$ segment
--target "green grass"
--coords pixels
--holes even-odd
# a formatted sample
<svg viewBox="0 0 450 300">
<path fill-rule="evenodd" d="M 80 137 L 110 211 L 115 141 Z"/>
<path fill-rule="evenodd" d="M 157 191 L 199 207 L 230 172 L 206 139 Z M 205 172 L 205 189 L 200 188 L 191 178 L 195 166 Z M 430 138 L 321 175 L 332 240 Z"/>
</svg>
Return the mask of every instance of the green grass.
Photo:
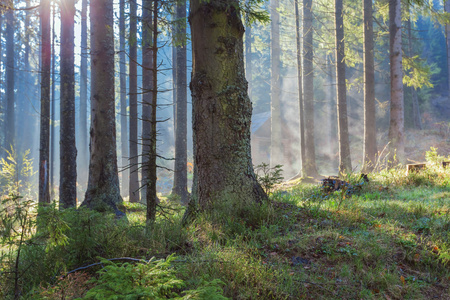
<svg viewBox="0 0 450 300">
<path fill-rule="evenodd" d="M 23 298 L 61 299 L 61 289 L 77 298 L 83 296 L 92 286 L 88 279 L 97 276 L 98 266 L 74 274 L 63 279 L 58 276 L 79 266 L 100 261 L 97 257 L 111 258 L 115 257 L 164 258 L 175 252 L 176 258 L 172 263 L 178 278 L 185 283 L 184 290 L 191 290 L 219 278 L 224 296 L 235 299 L 450 299 L 450 171 L 435 167 L 417 174 L 407 176 L 399 169 L 369 175 L 371 181 L 354 194 L 348 195 L 339 192 L 324 194 L 318 185 L 297 185 L 283 192 L 279 191 L 271 195 L 271 204 L 242 207 L 234 213 L 227 209 L 213 215 L 201 215 L 187 227 L 180 226 L 183 208 L 174 204 L 171 216 L 160 216 L 152 229 L 145 228 L 145 206 L 138 204 L 126 204 L 129 223 L 116 222 L 112 217 L 84 211 L 61 216 L 71 229 L 64 233 L 68 238 L 68 244 L 51 246 L 29 243 L 24 249 L 23 268 L 27 270 L 21 278 Z M 0 280 L 0 289 L 6 299 L 11 293 L 11 280 L 6 277 Z M 2 261 L 1 267 L 7 272 L 12 262 Z M 358 175 L 348 176 L 350 182 L 357 183 Z"/>
</svg>

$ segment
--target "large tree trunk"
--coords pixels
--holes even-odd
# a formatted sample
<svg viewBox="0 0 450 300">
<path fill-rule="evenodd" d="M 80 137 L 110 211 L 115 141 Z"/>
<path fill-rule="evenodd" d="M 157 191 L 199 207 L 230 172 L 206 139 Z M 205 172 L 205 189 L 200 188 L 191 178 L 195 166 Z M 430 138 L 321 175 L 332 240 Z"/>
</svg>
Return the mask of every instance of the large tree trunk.
<svg viewBox="0 0 450 300">
<path fill-rule="evenodd" d="M 312 0 L 304 0 L 303 11 L 303 77 L 303 99 L 305 135 L 305 160 L 302 165 L 302 172 L 304 177 L 318 177 L 318 175 L 315 158 L 314 124 L 314 78 L 313 57 L 314 59 L 313 50 L 313 23 Z"/>
<path fill-rule="evenodd" d="M 347 173 L 352 171 L 351 160 L 348 126 L 347 101 L 346 97 L 345 58 L 344 25 L 343 24 L 343 0 L 335 0 L 335 28 L 336 32 L 335 36 L 336 54 L 336 64 L 337 86 L 337 110 L 339 153 L 339 173 Z"/>
<path fill-rule="evenodd" d="M 50 84 L 51 52 L 50 27 L 50 0 L 41 0 L 40 5 L 41 42 L 41 64 L 40 68 L 41 74 L 41 98 L 40 121 L 40 144 L 39 167 L 39 204 L 42 205 L 50 202 L 49 187 L 49 151 L 50 117 Z"/>
<path fill-rule="evenodd" d="M 87 37 L 87 0 L 82 0 L 81 21 L 81 42 L 80 81 L 80 121 L 80 133 L 79 152 L 78 181 L 83 188 L 87 186 L 88 165 L 89 167 L 88 156 L 89 152 L 88 143 L 88 129 L 87 108 L 88 86 L 88 60 Z"/>
<path fill-rule="evenodd" d="M 284 156 L 283 154 L 281 125 L 282 127 L 281 110 L 281 97 L 280 74 L 280 67 L 281 61 L 280 57 L 281 53 L 280 44 L 280 33 L 279 24 L 280 20 L 278 11 L 279 4 L 278 0 L 271 0 L 271 79 L 271 141 L 270 166 L 274 167 L 277 165 L 282 165 Z"/>
<path fill-rule="evenodd" d="M 197 174 L 193 194 L 198 199 L 192 198 L 202 211 L 216 205 L 222 205 L 227 202 L 263 201 L 267 197 L 259 184 L 256 180 L 252 164 L 250 142 L 250 129 L 252 105 L 248 97 L 243 58 L 243 38 L 244 30 L 238 9 L 239 1 L 231 0 L 224 2 L 215 1 L 209 2 L 195 0 L 191 2 L 190 21 L 192 30 L 193 64 L 193 76 L 191 84 L 193 103 L 194 157 Z"/>
<path fill-rule="evenodd" d="M 376 140 L 375 95 L 374 57 L 373 25 L 372 0 L 363 0 L 363 24 L 364 28 L 363 45 L 364 77 L 364 138 L 363 161 L 363 170 L 366 172 L 370 172 L 373 168 L 376 162 L 377 149 Z"/>
<path fill-rule="evenodd" d="M 91 0 L 90 5 L 91 35 L 91 99 L 90 157 L 88 188 L 83 205 L 98 211 L 114 210 L 117 215 L 124 215 L 117 209 L 117 204 L 123 202 L 120 193 L 117 163 L 116 146 L 114 65 L 114 39 L 113 0 Z"/>
<path fill-rule="evenodd" d="M 302 68 L 301 45 L 301 36 L 300 17 L 298 5 L 298 0 L 295 0 L 294 3 L 295 8 L 296 26 L 296 41 L 297 51 L 296 55 L 297 61 L 298 90 L 299 114 L 299 120 L 300 142 L 300 151 L 301 165 L 303 166 L 305 160 L 305 138 L 304 115 L 303 98 L 302 79 Z M 301 170 L 296 177 L 301 177 L 302 175 Z"/>
<path fill-rule="evenodd" d="M 186 31 L 186 24 L 177 23 L 175 27 L 175 35 L 177 39 L 176 56 L 176 64 L 175 68 L 176 74 L 176 101 L 175 152 L 174 184 L 172 192 L 180 197 L 183 204 L 187 204 L 188 200 L 187 181 L 187 80 L 186 76 L 187 68 Z M 179 22 L 186 19 L 186 4 L 185 0 L 181 0 L 177 3 L 176 12 L 176 17 Z"/>
<path fill-rule="evenodd" d="M 76 199 L 77 195 L 76 184 L 77 178 L 76 159 L 77 153 L 75 137 L 75 91 L 74 60 L 74 26 L 75 4 L 74 0 L 65 0 L 61 5 L 61 35 L 60 58 L 60 77 L 61 82 L 60 87 L 61 91 L 60 112 L 60 176 L 59 199 L 59 205 L 60 209 L 76 207 Z"/>
<path fill-rule="evenodd" d="M 404 163 L 405 162 L 404 151 L 404 104 L 403 93 L 402 70 L 402 47 L 401 24 L 401 0 L 389 0 L 390 46 L 390 66 L 391 88 L 390 116 L 389 139 L 390 144 L 389 145 L 389 159 L 390 165 L 394 165 L 399 162 Z"/>
<path fill-rule="evenodd" d="M 8 8 L 5 14 L 6 24 L 6 30 L 5 34 L 6 38 L 6 100 L 5 133 L 6 140 L 5 147 L 8 150 L 12 149 L 10 147 L 14 146 L 15 126 L 15 111 L 14 107 L 15 103 L 15 95 L 14 91 L 15 85 L 15 64 L 14 41 L 14 27 L 15 21 L 14 8 L 14 4 L 12 0 L 8 0 Z"/>
<path fill-rule="evenodd" d="M 130 151 L 129 153 L 130 157 L 129 161 L 130 165 L 130 172 L 129 183 L 130 194 L 129 202 L 138 202 L 140 197 L 138 171 L 138 124 L 137 101 L 137 21 L 137 15 L 136 17 L 137 5 L 136 0 L 129 0 L 130 8 L 130 23 L 129 46 L 129 90 L 130 112 L 130 132 L 129 136 L 130 140 Z"/>
<path fill-rule="evenodd" d="M 120 73 L 119 77 L 120 79 L 120 113 L 121 135 L 121 149 L 122 155 L 121 159 L 122 177 L 122 195 L 128 195 L 129 193 L 128 184 L 129 186 L 129 169 L 127 168 L 128 164 L 128 136 L 127 99 L 126 95 L 127 91 L 126 82 L 126 69 L 125 36 L 126 32 L 125 21 L 125 0 L 120 0 L 120 10 L 119 27 L 120 49 L 119 57 Z"/>
</svg>

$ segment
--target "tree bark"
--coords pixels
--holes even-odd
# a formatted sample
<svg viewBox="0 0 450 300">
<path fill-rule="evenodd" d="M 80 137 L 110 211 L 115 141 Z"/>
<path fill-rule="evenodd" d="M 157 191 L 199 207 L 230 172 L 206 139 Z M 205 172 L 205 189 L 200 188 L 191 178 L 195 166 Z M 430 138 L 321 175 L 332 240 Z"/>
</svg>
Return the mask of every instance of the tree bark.
<svg viewBox="0 0 450 300">
<path fill-rule="evenodd" d="M 158 47 L 157 43 L 158 37 L 158 12 L 159 8 L 158 0 L 153 0 L 153 20 L 152 33 L 153 37 L 152 44 L 152 84 L 151 115 L 150 122 L 151 126 L 150 137 L 150 143 L 148 159 L 148 174 L 147 178 L 148 182 L 146 194 L 146 205 L 147 203 L 146 219 L 147 225 L 156 220 L 156 209 L 158 200 L 156 191 L 157 173 L 157 167 L 156 163 L 157 155 L 157 130 L 156 126 L 157 124 L 156 114 L 157 106 L 157 65 L 158 67 L 157 59 Z"/>
<path fill-rule="evenodd" d="M 303 95 L 302 82 L 302 72 L 301 41 L 301 37 L 300 16 L 298 6 L 298 0 L 295 0 L 294 3 L 295 8 L 296 26 L 296 41 L 297 51 L 296 55 L 297 61 L 298 90 L 299 112 L 300 149 L 301 166 L 306 161 L 305 154 L 305 138 L 304 115 Z M 300 170 L 299 175 L 302 176 L 301 172 Z"/>
<path fill-rule="evenodd" d="M 49 184 L 49 151 L 50 117 L 50 84 L 51 52 L 50 27 L 50 0 L 41 0 L 40 5 L 41 42 L 41 94 L 40 125 L 40 143 L 39 166 L 39 205 L 50 203 Z"/>
<path fill-rule="evenodd" d="M 148 188 L 151 182 L 150 183 L 151 174 L 149 173 L 152 168 L 149 165 L 151 153 L 152 123 L 153 85 L 153 29 L 153 18 L 152 14 L 153 6 L 152 7 L 153 0 L 144 0 L 143 4 L 142 23 L 142 28 L 143 32 L 142 39 L 142 79 L 143 95 L 142 118 L 142 182 L 143 190 L 142 195 L 146 197 Z"/>
<path fill-rule="evenodd" d="M 55 92 L 56 83 L 55 80 L 56 76 L 55 71 L 56 60 L 55 47 L 55 40 L 56 36 L 55 29 L 55 24 L 56 6 L 53 2 L 52 9 L 52 30 L 51 53 L 51 107 L 50 120 L 51 118 L 50 127 L 50 187 L 50 198 L 54 197 L 54 188 L 55 170 L 54 166 L 55 160 L 55 120 L 56 122 L 55 101 L 56 97 Z"/>
<path fill-rule="evenodd" d="M 192 30 L 193 64 L 193 75 L 191 83 L 191 89 L 193 101 L 194 161 L 196 176 L 193 193 L 194 197 L 191 202 L 202 210 L 212 209 L 216 205 L 223 205 L 227 203 L 262 201 L 267 197 L 259 184 L 256 180 L 252 164 L 250 144 L 250 129 L 252 105 L 247 93 L 243 56 L 243 39 L 244 29 L 238 9 L 240 3 L 236 0 L 207 2 L 199 0 L 193 0 L 191 4 L 189 18 Z"/>
<path fill-rule="evenodd" d="M 120 0 L 119 36 L 120 50 L 119 57 L 120 73 L 119 77 L 120 83 L 120 113 L 121 135 L 121 149 L 122 155 L 121 159 L 122 177 L 122 195 L 129 195 L 129 169 L 127 168 L 129 156 L 128 155 L 129 146 L 128 143 L 128 126 L 127 99 L 126 95 L 127 91 L 126 82 L 126 68 L 125 37 L 126 33 L 125 20 L 125 0 Z"/>
<path fill-rule="evenodd" d="M 175 153 L 174 183 L 172 193 L 181 197 L 181 203 L 187 204 L 188 200 L 187 181 L 187 73 L 187 61 L 186 38 L 186 24 L 176 23 L 175 28 L 175 34 L 177 39 L 176 54 L 176 64 L 175 68 L 176 76 L 176 102 Z M 185 0 L 181 0 L 177 2 L 176 13 L 177 22 L 186 18 L 186 4 Z"/>
<path fill-rule="evenodd" d="M 389 0 L 389 19 L 390 26 L 389 30 L 390 34 L 390 66 L 391 88 L 390 116 L 389 139 L 389 162 L 391 166 L 396 164 L 405 162 L 404 151 L 404 104 L 403 93 L 402 70 L 402 47 L 401 24 L 401 0 Z"/>
<path fill-rule="evenodd" d="M 14 4 L 12 0 L 8 0 L 8 8 L 5 13 L 6 29 L 5 33 L 6 43 L 6 113 L 5 120 L 6 122 L 5 127 L 6 131 L 5 135 L 6 139 L 5 148 L 9 150 L 14 146 L 15 132 L 15 111 L 14 107 L 15 103 L 15 95 L 14 91 L 15 87 L 15 64 L 14 41 L 14 27 L 15 21 L 14 8 Z"/>
<path fill-rule="evenodd" d="M 76 207 L 76 202 L 77 193 L 76 188 L 77 178 L 76 159 L 77 153 L 75 137 L 75 86 L 74 63 L 74 26 L 75 4 L 74 0 L 65 0 L 61 5 L 61 35 L 60 58 L 60 78 L 61 82 L 60 87 L 61 92 L 60 111 L 60 176 L 59 199 L 59 205 L 60 209 Z"/>
<path fill-rule="evenodd" d="M 252 99 L 252 72 L 253 74 L 252 67 L 252 29 L 251 25 L 247 24 L 246 23 L 245 32 L 245 65 L 246 77 L 248 81 L 248 94 L 250 99 Z"/>
<path fill-rule="evenodd" d="M 346 98 L 345 57 L 344 24 L 343 26 L 343 0 L 335 0 L 335 28 L 336 32 L 335 36 L 336 54 L 336 64 L 337 86 L 337 109 L 339 152 L 339 173 L 344 174 L 352 171 L 350 148 L 348 126 L 347 100 Z"/>
<path fill-rule="evenodd" d="M 130 157 L 129 161 L 130 165 L 130 173 L 129 182 L 130 195 L 129 202 L 138 202 L 140 197 L 138 171 L 138 129 L 137 100 L 137 15 L 136 17 L 137 5 L 136 0 L 130 0 L 130 23 L 129 46 L 129 90 L 130 112 L 130 149 L 129 153 Z"/>
<path fill-rule="evenodd" d="M 364 78 L 364 138 L 363 161 L 363 168 L 364 172 L 370 172 L 376 163 L 377 148 L 376 141 L 376 127 L 375 94 L 374 58 L 373 24 L 373 17 L 372 0 L 363 0 L 363 24 L 364 28 L 363 43 Z"/>
<path fill-rule="evenodd" d="M 281 97 L 280 74 L 280 66 L 281 62 L 280 57 L 281 53 L 280 44 L 280 33 L 279 24 L 280 20 L 278 11 L 279 4 L 279 0 L 271 0 L 271 143 L 270 166 L 274 167 L 277 165 L 282 165 L 284 156 L 283 153 L 283 149 L 281 137 L 282 136 L 281 129 L 282 124 L 281 113 Z"/>
<path fill-rule="evenodd" d="M 314 80 L 313 57 L 314 57 L 313 50 L 313 23 L 312 0 L 304 0 L 303 7 L 303 86 L 303 97 L 305 136 L 305 160 L 302 166 L 302 172 L 304 177 L 311 177 L 316 178 L 318 175 L 315 158 L 314 124 Z"/>
<path fill-rule="evenodd" d="M 116 146 L 114 72 L 114 41 L 113 0 L 91 0 L 90 5 L 91 35 L 91 115 L 89 179 L 85 199 L 82 205 L 98 211 L 104 211 L 113 210 L 119 216 L 125 214 L 118 210 L 117 205 L 122 202 L 120 193 L 117 163 Z"/>
<path fill-rule="evenodd" d="M 450 103 L 450 25 L 448 22 L 445 26 L 446 41 L 447 53 L 447 63 L 448 77 L 447 81 L 448 85 L 448 98 Z M 445 1 L 444 4 L 444 8 L 445 12 L 450 13 L 450 1 Z"/>
<path fill-rule="evenodd" d="M 78 168 L 79 172 L 78 181 L 81 186 L 86 187 L 87 183 L 88 168 L 89 164 L 88 159 L 89 150 L 88 143 L 88 127 L 87 109 L 88 87 L 88 60 L 87 37 L 87 0 L 82 0 L 81 21 L 81 45 L 80 76 L 80 122 L 80 140 L 79 144 L 80 148 L 79 155 L 79 164 Z"/>
</svg>

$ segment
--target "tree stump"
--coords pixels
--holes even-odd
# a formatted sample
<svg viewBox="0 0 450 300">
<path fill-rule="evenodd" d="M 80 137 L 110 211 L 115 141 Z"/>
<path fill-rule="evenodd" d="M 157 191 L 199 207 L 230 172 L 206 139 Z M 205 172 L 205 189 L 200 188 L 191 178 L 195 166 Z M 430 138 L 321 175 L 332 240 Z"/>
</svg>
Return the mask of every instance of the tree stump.
<svg viewBox="0 0 450 300">
<path fill-rule="evenodd" d="M 407 171 L 406 173 L 407 175 L 412 172 L 417 172 L 421 170 L 426 168 L 426 163 L 421 163 L 417 164 L 407 164 Z"/>
</svg>

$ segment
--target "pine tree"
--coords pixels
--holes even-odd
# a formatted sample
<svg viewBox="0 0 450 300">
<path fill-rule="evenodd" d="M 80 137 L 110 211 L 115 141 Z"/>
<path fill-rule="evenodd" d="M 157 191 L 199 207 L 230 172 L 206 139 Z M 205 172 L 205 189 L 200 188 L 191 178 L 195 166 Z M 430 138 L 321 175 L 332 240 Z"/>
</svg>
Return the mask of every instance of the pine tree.
<svg viewBox="0 0 450 300">
<path fill-rule="evenodd" d="M 391 93 L 390 109 L 389 144 L 389 159 L 391 166 L 398 162 L 404 163 L 404 110 L 403 87 L 402 55 L 401 4 L 401 0 L 389 0 L 389 16 L 390 52 L 390 71 Z"/>
<path fill-rule="evenodd" d="M 130 163 L 129 190 L 129 202 L 138 202 L 140 197 L 138 173 L 138 123 L 137 100 L 137 5 L 136 0 L 129 0 L 130 8 L 130 23 L 129 46 L 129 91 L 130 113 L 130 132 L 129 136 L 130 140 L 129 145 L 130 149 L 129 153 L 130 157 L 129 161 Z"/>
<path fill-rule="evenodd" d="M 250 149 L 250 126 L 252 106 L 247 94 L 247 84 L 245 77 L 243 54 L 243 41 L 244 27 L 241 21 L 238 1 L 234 0 L 224 2 L 195 0 L 191 2 L 190 21 L 192 33 L 193 63 L 193 75 L 191 83 L 191 90 L 193 98 L 194 164 L 195 177 L 193 191 L 192 206 L 197 206 L 202 210 L 210 209 L 216 205 L 224 205 L 226 201 L 249 202 L 266 200 L 264 192 L 256 180 L 252 165 Z"/>
<path fill-rule="evenodd" d="M 41 99 L 40 122 L 40 144 L 39 167 L 39 204 L 42 205 L 50 202 L 49 185 L 49 151 L 50 117 L 50 84 L 51 52 L 50 27 L 50 0 L 41 0 L 40 5 L 41 42 Z"/>
<path fill-rule="evenodd" d="M 91 118 L 89 179 L 85 199 L 82 205 L 98 211 L 105 211 L 112 210 L 119 216 L 124 215 L 116 206 L 122 202 L 118 175 L 116 147 L 115 106 L 114 69 L 114 39 L 113 0 L 91 0 L 90 5 L 91 35 L 90 43 L 91 57 Z"/>
<path fill-rule="evenodd" d="M 339 151 L 339 173 L 347 173 L 352 171 L 351 163 L 350 150 L 348 126 L 346 86 L 345 69 L 345 48 L 344 35 L 343 12 L 343 0 L 335 0 L 335 26 L 336 64 L 337 86 L 337 113 L 338 129 Z"/>
</svg>

